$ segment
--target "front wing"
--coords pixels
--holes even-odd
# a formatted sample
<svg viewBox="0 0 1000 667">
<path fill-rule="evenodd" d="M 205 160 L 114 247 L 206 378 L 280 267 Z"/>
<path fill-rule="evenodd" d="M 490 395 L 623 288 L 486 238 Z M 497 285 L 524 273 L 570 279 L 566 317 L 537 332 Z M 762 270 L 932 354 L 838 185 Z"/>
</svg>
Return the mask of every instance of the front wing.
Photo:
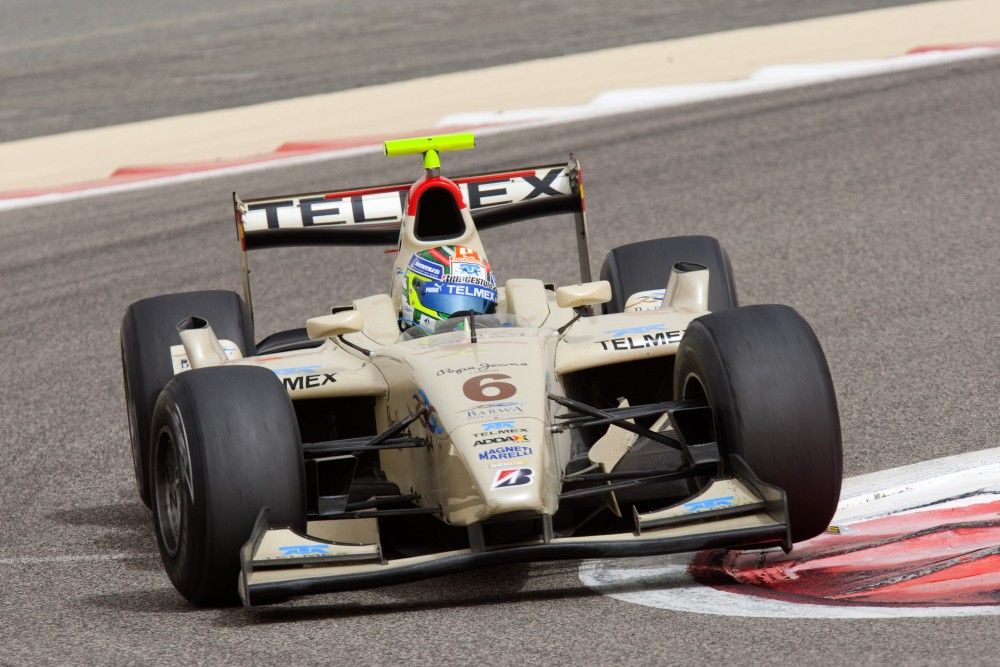
<svg viewBox="0 0 1000 667">
<path fill-rule="evenodd" d="M 742 465 L 735 476 L 714 480 L 699 493 L 677 504 L 655 512 L 635 515 L 635 532 L 592 536 L 551 536 L 532 542 L 478 550 L 470 548 L 389 560 L 384 557 L 378 543 L 376 519 L 356 519 L 343 521 L 365 522 L 359 529 L 350 528 L 354 541 L 329 541 L 299 534 L 289 528 L 269 528 L 266 507 L 259 515 L 251 537 L 241 550 L 240 596 L 245 606 L 278 602 L 297 596 L 391 585 L 478 568 L 515 563 L 569 559 L 648 556 L 724 547 L 781 547 L 788 551 L 791 547 L 785 492 L 758 479 Z"/>
</svg>

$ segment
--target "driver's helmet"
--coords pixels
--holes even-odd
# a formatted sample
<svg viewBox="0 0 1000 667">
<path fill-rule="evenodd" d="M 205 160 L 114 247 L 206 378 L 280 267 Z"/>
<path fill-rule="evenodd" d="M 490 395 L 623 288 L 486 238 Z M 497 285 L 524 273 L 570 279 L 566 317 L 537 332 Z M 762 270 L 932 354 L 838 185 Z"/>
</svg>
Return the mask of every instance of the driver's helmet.
<svg viewBox="0 0 1000 667">
<path fill-rule="evenodd" d="M 440 246 L 413 255 L 403 275 L 403 297 L 401 303 L 400 326 L 403 331 L 415 325 L 432 332 L 436 323 L 460 313 L 486 314 L 495 312 L 497 300 L 496 283 L 494 275 L 486 258 L 473 249 L 462 246 Z"/>
</svg>

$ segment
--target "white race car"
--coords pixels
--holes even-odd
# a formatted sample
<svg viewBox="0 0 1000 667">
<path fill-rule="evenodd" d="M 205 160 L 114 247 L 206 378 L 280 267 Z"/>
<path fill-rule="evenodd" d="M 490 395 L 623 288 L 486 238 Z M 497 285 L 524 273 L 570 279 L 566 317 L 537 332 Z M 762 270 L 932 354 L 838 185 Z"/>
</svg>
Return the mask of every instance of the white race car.
<svg viewBox="0 0 1000 667">
<path fill-rule="evenodd" d="M 552 165 L 449 179 L 440 175 L 440 152 L 473 147 L 473 135 L 460 134 L 386 142 L 387 155 L 423 154 L 425 173 L 413 184 L 234 201 L 246 292 L 203 291 L 153 297 L 130 305 L 120 328 L 125 388 L 138 491 L 151 510 L 163 563 L 177 590 L 195 605 L 271 603 L 299 595 L 385 585 L 495 564 L 555 559 L 650 555 L 717 547 L 779 546 L 786 549 L 825 530 L 838 502 L 842 465 L 839 419 L 830 373 L 814 332 L 792 308 L 775 305 L 739 307 L 728 258 L 716 239 L 700 236 L 666 238 L 623 245 L 607 254 L 598 282 L 591 279 L 580 164 Z M 396 245 L 389 293 L 365 297 L 256 343 L 253 324 L 247 251 L 295 245 Z M 537 279 L 496 280 L 477 230 L 555 214 L 574 221 L 582 282 L 556 288 Z"/>
</svg>

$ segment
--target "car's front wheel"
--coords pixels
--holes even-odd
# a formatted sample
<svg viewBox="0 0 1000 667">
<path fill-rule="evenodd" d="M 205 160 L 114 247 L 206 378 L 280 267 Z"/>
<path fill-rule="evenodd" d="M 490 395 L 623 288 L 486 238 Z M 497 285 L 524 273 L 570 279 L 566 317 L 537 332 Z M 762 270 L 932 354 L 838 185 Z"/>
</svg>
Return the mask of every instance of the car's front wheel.
<svg viewBox="0 0 1000 667">
<path fill-rule="evenodd" d="M 842 449 L 840 423 L 834 390 L 827 362 L 814 332 L 795 310 L 781 305 L 758 305 L 711 314 L 692 320 L 679 346 L 674 371 L 674 396 L 707 402 L 712 411 L 716 439 L 724 462 L 729 455 L 740 455 L 761 480 L 786 491 L 792 542 L 806 540 L 825 531 L 837 507 L 842 477 Z"/>
<path fill-rule="evenodd" d="M 706 236 L 681 236 L 642 241 L 617 247 L 609 252 L 602 266 L 600 276 L 602 280 L 609 280 L 612 290 L 612 300 L 603 305 L 603 313 L 614 313 L 623 312 L 629 297 L 639 292 L 650 290 L 663 290 L 666 286 L 673 266 L 680 261 L 704 265 L 709 271 L 709 285 L 708 310 L 715 312 L 738 307 L 738 297 L 729 257 L 717 239 Z"/>
<path fill-rule="evenodd" d="M 299 432 L 293 407 L 282 385 L 269 370 L 253 367 L 217 367 L 184 372 L 167 383 L 156 404 L 152 422 L 151 467 L 153 520 L 162 561 L 174 586 L 187 600 L 202 607 L 238 603 L 239 550 L 250 535 L 256 517 L 263 507 L 270 507 L 270 524 L 288 526 L 303 532 L 306 526 L 305 487 Z"/>
<path fill-rule="evenodd" d="M 247 307 L 238 295 L 229 291 L 216 290 L 171 294 L 148 298 L 131 304 L 121 323 L 121 350 L 126 407 L 137 486 L 140 497 L 147 506 L 151 506 L 149 470 L 151 420 L 156 401 L 163 387 L 174 374 L 170 346 L 181 343 L 177 330 L 177 323 L 191 315 L 208 320 L 218 338 L 234 341 L 244 356 L 254 355 L 254 329 Z"/>
</svg>

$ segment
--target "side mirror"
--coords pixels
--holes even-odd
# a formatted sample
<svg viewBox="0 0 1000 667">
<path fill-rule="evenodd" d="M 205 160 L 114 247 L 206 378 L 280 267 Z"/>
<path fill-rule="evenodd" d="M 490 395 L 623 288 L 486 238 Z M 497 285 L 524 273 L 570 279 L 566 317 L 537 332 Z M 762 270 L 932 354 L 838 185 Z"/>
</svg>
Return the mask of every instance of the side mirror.
<svg viewBox="0 0 1000 667">
<path fill-rule="evenodd" d="M 556 298 L 558 306 L 562 308 L 577 308 L 597 304 L 605 303 L 611 300 L 611 287 L 609 281 L 597 281 L 560 287 L 556 291 Z"/>
<path fill-rule="evenodd" d="M 311 318 L 306 323 L 307 336 L 311 339 L 321 339 L 362 331 L 364 322 L 362 314 L 355 310 L 348 310 L 329 315 Z"/>
</svg>

